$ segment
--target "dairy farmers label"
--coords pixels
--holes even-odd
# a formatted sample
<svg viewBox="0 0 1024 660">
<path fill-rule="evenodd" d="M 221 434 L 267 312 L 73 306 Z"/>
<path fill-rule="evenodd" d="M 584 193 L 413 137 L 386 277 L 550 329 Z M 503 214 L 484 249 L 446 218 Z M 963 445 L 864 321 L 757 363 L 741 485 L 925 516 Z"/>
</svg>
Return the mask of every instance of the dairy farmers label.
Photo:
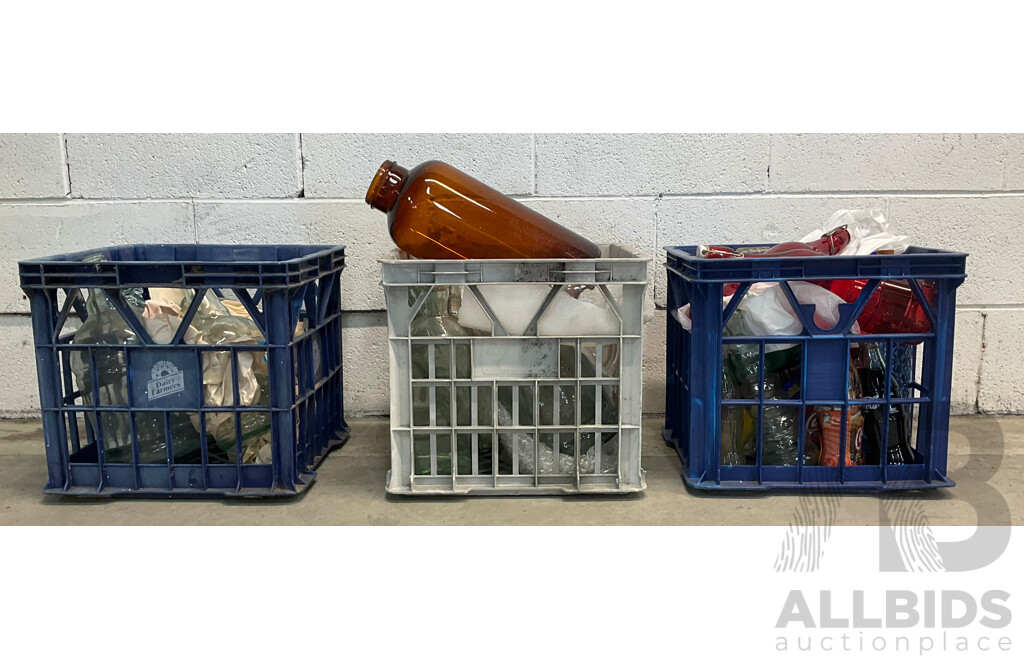
<svg viewBox="0 0 1024 660">
<path fill-rule="evenodd" d="M 151 372 L 151 379 L 147 385 L 147 393 L 150 401 L 185 391 L 185 381 L 184 374 L 172 363 L 168 361 L 159 361 L 153 365 Z"/>
<path fill-rule="evenodd" d="M 141 409 L 198 409 L 202 402 L 201 356 L 189 347 L 163 349 L 154 347 L 143 350 L 128 351 L 132 407 Z"/>
</svg>

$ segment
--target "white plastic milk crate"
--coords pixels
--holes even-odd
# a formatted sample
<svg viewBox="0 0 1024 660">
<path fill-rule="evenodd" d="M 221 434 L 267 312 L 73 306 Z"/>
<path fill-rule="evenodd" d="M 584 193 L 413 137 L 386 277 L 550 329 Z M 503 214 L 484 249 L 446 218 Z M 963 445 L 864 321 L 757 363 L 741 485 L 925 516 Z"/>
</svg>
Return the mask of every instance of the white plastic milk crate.
<svg viewBox="0 0 1024 660">
<path fill-rule="evenodd" d="M 643 299 L 647 281 L 647 259 L 621 245 L 601 245 L 601 258 L 574 260 L 425 260 L 393 258 L 381 260 L 388 318 L 391 389 L 391 468 L 387 476 L 387 492 L 402 494 L 476 494 L 625 493 L 643 490 L 646 485 L 640 463 Z"/>
</svg>

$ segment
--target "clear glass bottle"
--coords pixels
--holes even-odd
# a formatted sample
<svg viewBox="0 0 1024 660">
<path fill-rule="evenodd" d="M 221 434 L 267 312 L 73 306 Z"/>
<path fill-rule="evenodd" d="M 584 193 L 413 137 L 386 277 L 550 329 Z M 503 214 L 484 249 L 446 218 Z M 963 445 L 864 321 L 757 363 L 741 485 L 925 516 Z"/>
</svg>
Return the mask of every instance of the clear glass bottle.
<svg viewBox="0 0 1024 660">
<path fill-rule="evenodd" d="M 435 286 L 427 296 L 410 325 L 410 334 L 414 337 L 461 337 L 474 336 L 479 334 L 460 325 L 452 309 L 450 286 Z M 478 449 L 478 463 L 479 473 L 490 473 L 491 457 L 491 443 L 480 443 Z M 429 374 L 429 354 L 425 351 L 413 351 L 412 368 L 414 374 Z M 436 418 L 453 420 L 450 397 L 438 396 L 434 401 Z M 430 399 L 413 397 L 413 419 L 429 419 Z M 437 468 L 438 474 L 451 474 L 451 452 L 438 451 Z M 428 453 L 414 455 L 414 465 L 430 467 L 429 443 L 418 444 L 414 443 L 414 447 L 420 447 Z M 471 457 L 459 453 L 458 460 L 458 474 L 472 474 Z M 471 419 L 470 402 L 468 398 L 459 402 L 458 418 Z M 414 292 L 410 291 L 410 304 L 414 302 Z"/>
<path fill-rule="evenodd" d="M 86 303 L 87 317 L 73 338 L 71 344 L 81 346 L 94 345 L 91 351 L 77 350 L 71 352 L 70 365 L 82 397 L 83 405 L 120 406 L 129 407 L 127 371 L 123 349 L 113 347 L 138 344 L 138 337 L 101 289 L 93 289 L 88 292 Z M 101 411 L 99 425 L 94 414 L 86 413 L 87 422 L 95 432 L 102 428 L 105 457 L 108 462 L 132 462 L 132 442 L 131 413 L 127 411 Z M 165 463 L 167 459 L 166 449 L 167 437 L 163 413 L 137 412 L 134 421 L 138 440 L 139 462 L 144 463 Z M 176 461 L 199 452 L 199 435 L 183 416 L 171 414 L 170 421 Z M 125 295 L 127 303 L 140 319 L 143 311 L 133 305 L 133 301 L 142 299 L 136 291 L 132 296 Z M 93 382 L 92 364 L 95 364 L 96 388 Z"/>
<path fill-rule="evenodd" d="M 762 465 L 797 465 L 800 416 L 800 407 L 793 405 L 772 405 L 773 400 L 796 398 L 799 392 L 800 370 L 800 346 L 766 353 L 764 373 L 764 411 L 762 419 Z M 759 372 L 760 353 L 757 344 L 724 344 L 723 385 L 723 398 L 759 399 L 761 386 Z M 740 464 L 739 457 L 741 449 L 745 452 L 746 463 L 752 464 L 756 462 L 755 426 L 746 437 L 736 437 L 748 426 L 742 422 L 743 407 L 734 405 L 723 409 L 723 432 L 722 443 L 724 464 Z M 744 320 L 744 311 L 736 309 L 723 332 L 727 336 L 745 336 L 751 334 Z"/>
<path fill-rule="evenodd" d="M 237 352 L 240 402 L 234 400 L 230 351 L 203 352 L 204 397 L 206 404 L 219 405 L 269 406 L 269 378 L 264 352 Z M 214 345 L 233 344 L 257 345 L 265 343 L 265 337 L 257 324 L 249 317 L 231 313 L 230 309 L 211 291 L 207 291 L 192 321 L 192 326 L 200 333 L 201 343 Z M 240 412 L 239 424 L 242 438 L 242 463 L 269 463 L 271 439 L 270 416 L 266 411 Z M 207 412 L 205 422 L 211 460 L 223 460 L 233 464 L 236 460 L 237 448 L 234 413 L 228 412 Z M 182 306 L 187 309 L 195 292 L 186 289 Z M 256 382 L 249 397 L 243 384 L 252 385 Z M 198 427 L 197 418 L 193 424 Z"/>
</svg>

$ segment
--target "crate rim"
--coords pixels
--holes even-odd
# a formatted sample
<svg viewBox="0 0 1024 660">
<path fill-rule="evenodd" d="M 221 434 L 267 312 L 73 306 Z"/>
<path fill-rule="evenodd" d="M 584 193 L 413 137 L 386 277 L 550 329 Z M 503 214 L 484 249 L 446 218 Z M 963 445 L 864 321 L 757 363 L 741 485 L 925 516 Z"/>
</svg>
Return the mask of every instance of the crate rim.
<svg viewBox="0 0 1024 660">
<path fill-rule="evenodd" d="M 414 257 L 406 258 L 389 257 L 385 256 L 377 259 L 378 263 L 392 265 L 410 264 L 414 263 L 431 264 L 457 263 L 461 264 L 492 263 L 506 263 L 511 264 L 522 263 L 541 264 L 545 263 L 578 262 L 612 262 L 631 263 L 646 262 L 651 260 L 651 256 L 646 256 L 643 252 L 619 243 L 598 243 L 598 247 L 617 247 L 634 256 L 600 257 L 579 259 L 566 257 L 542 258 L 513 258 L 491 259 L 419 259 Z M 393 255 L 397 251 L 391 250 L 387 255 Z"/>
<path fill-rule="evenodd" d="M 899 254 L 838 255 L 830 255 L 829 260 L 853 261 L 858 259 L 901 258 L 923 259 L 945 257 L 968 258 L 969 253 L 915 245 L 909 245 L 906 252 Z M 728 260 L 709 260 L 686 250 L 696 250 L 700 245 L 670 245 L 661 247 L 668 255 L 687 261 L 702 263 Z M 774 243 L 738 243 L 726 244 L 717 244 L 731 248 L 772 247 Z M 787 256 L 778 256 L 772 255 L 767 258 L 794 262 L 810 258 L 816 258 L 805 255 Z"/>
<path fill-rule="evenodd" d="M 734 282 L 758 282 L 805 281 L 839 279 L 905 279 L 964 280 L 967 276 L 966 261 L 969 253 L 912 245 L 902 254 L 836 255 L 821 259 L 804 255 L 788 256 L 772 256 L 756 259 L 708 259 L 695 255 L 699 245 L 662 247 L 668 257 L 662 264 L 666 270 L 678 275 L 688 282 L 707 284 Z M 867 267 L 872 269 L 899 270 L 933 268 L 946 267 L 943 273 L 930 272 L 870 273 L 852 275 L 842 269 Z M 773 244 L 757 243 L 725 245 L 731 248 L 770 247 Z M 787 269 L 813 264 L 814 272 L 794 273 Z"/>
<path fill-rule="evenodd" d="M 62 265 L 82 264 L 93 265 L 142 265 L 158 263 L 181 265 L 213 263 L 222 264 L 292 264 L 329 255 L 340 250 L 344 252 L 347 246 L 340 244 L 333 245 L 327 244 L 308 245 L 304 244 L 268 244 L 246 243 L 233 244 L 215 243 L 122 243 L 78 251 L 17 261 L 19 266 Z M 108 250 L 143 247 L 175 248 L 180 247 L 200 247 L 202 246 L 220 246 L 238 248 L 313 248 L 318 250 L 302 256 L 284 260 L 278 259 L 250 259 L 235 261 L 219 261 L 206 259 L 184 260 L 165 259 L 143 260 L 117 260 L 105 259 L 85 262 L 82 258 Z"/>
</svg>

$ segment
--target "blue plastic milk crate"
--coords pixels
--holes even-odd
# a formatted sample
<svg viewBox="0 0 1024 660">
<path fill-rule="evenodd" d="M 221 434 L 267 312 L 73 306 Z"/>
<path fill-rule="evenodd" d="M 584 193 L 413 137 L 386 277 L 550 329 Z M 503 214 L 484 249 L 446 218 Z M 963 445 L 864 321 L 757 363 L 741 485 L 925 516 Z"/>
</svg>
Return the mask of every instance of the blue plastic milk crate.
<svg viewBox="0 0 1024 660">
<path fill-rule="evenodd" d="M 47 493 L 86 496 L 132 495 L 268 497 L 296 495 L 313 483 L 319 462 L 349 436 L 343 413 L 340 278 L 346 258 L 343 245 L 125 245 L 19 262 L 20 284 L 30 299 L 48 471 Z M 180 315 L 167 333 L 150 335 L 155 312 L 143 312 L 156 287 L 182 292 Z M 206 341 L 191 324 L 210 319 Z M 232 305 L 231 315 L 223 315 L 220 309 L 216 302 Z M 250 332 L 238 335 L 239 323 Z M 89 310 L 97 312 L 90 325 Z"/>
<path fill-rule="evenodd" d="M 667 394 L 664 438 L 682 457 L 684 481 L 699 489 L 752 490 L 785 488 L 854 491 L 924 489 L 955 485 L 946 475 L 956 289 L 965 279 L 966 254 L 912 246 L 901 255 L 701 259 L 696 246 L 666 248 L 668 281 L 667 348 Z M 885 444 L 879 450 L 878 464 L 811 465 L 815 458 L 805 459 L 805 442 L 823 405 L 825 410 L 842 410 L 839 457 L 847 457 L 848 423 L 858 409 L 894 410 L 899 406 L 913 444 L 913 461 L 888 465 Z M 732 336 L 724 330 L 750 285 L 759 282 L 776 282 L 800 318 L 802 332 L 788 336 Z M 931 330 L 915 334 L 855 334 L 852 327 L 882 281 L 895 281 L 923 305 Z M 815 305 L 800 305 L 789 283 L 824 280 L 867 280 L 855 302 L 839 304 L 839 321 L 833 328 L 823 329 L 814 322 Z M 851 346 L 864 343 L 876 344 L 885 362 L 884 398 L 850 398 Z M 797 406 L 797 460 L 765 460 L 765 411 L 772 406 Z M 729 344 L 747 346 L 726 351 L 753 350 L 758 355 L 756 397 L 728 399 L 723 391 L 723 356 Z M 765 396 L 766 345 L 771 350 L 781 345 L 799 348 L 799 369 L 792 369 L 792 389 L 783 397 Z M 746 424 L 746 453 L 737 461 L 734 438 Z M 691 332 L 682 327 L 674 312 L 690 303 Z M 721 452 L 725 410 L 730 414 L 728 459 Z M 888 443 L 891 412 L 881 417 L 881 443 Z M 727 305 L 723 306 L 724 287 L 731 282 L 740 285 Z M 736 250 L 769 246 L 735 245 Z"/>
</svg>

